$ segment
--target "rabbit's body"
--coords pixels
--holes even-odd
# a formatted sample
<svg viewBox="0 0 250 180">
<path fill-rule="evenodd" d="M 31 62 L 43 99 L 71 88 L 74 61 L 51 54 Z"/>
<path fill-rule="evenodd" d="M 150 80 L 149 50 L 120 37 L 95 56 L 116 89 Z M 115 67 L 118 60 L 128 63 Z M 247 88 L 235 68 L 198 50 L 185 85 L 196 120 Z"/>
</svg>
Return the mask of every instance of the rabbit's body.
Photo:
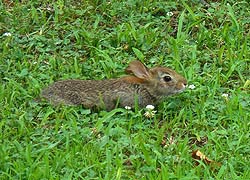
<svg viewBox="0 0 250 180">
<path fill-rule="evenodd" d="M 155 104 L 157 100 L 157 97 L 152 96 L 146 88 L 141 85 L 138 90 L 138 84 L 125 82 L 127 80 L 117 79 L 111 79 L 109 80 L 68 80 L 55 82 L 54 84 L 42 92 L 43 97 L 49 99 L 55 104 L 83 105 L 86 108 L 94 109 L 92 108 L 105 109 L 110 110 L 115 108 L 116 106 L 123 107 L 127 106 L 134 107 L 135 101 L 137 98 L 139 107 L 144 107 L 149 104 Z"/>
<path fill-rule="evenodd" d="M 155 105 L 165 97 L 182 91 L 185 89 L 186 81 L 183 77 L 172 70 L 164 67 L 159 67 L 148 69 L 139 61 L 132 61 L 126 71 L 128 73 L 133 73 L 135 76 L 126 76 L 122 78 L 105 80 L 65 80 L 56 82 L 42 92 L 42 96 L 50 100 L 54 104 L 82 105 L 86 108 L 94 109 L 92 108 L 111 110 L 117 107 L 122 107 L 129 106 L 133 108 L 137 103 L 140 108 L 150 104 Z M 165 77 L 169 78 L 164 79 Z"/>
</svg>

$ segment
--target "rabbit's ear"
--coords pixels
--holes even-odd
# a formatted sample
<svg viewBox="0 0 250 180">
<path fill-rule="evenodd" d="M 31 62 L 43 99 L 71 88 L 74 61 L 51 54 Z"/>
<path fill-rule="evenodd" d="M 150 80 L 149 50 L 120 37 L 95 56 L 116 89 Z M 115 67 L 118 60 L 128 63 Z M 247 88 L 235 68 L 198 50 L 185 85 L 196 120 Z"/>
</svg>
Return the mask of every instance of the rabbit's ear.
<svg viewBox="0 0 250 180">
<path fill-rule="evenodd" d="M 132 61 L 126 69 L 126 71 L 125 69 L 126 73 L 134 74 L 137 77 L 143 79 L 148 79 L 150 77 L 150 73 L 147 67 L 139 61 L 135 60 L 137 61 Z"/>
</svg>

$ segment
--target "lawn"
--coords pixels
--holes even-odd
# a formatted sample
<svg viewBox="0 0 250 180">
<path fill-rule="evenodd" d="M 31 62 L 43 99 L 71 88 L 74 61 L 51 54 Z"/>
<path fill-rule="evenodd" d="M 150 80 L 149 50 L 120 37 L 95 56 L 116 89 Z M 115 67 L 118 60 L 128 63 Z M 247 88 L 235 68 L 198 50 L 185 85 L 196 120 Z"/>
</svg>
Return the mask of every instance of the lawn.
<svg viewBox="0 0 250 180">
<path fill-rule="evenodd" d="M 138 0 L 116 1 L 87 0 L 79 1 L 70 0 L 48 1 L 12 1 L 6 0 L 0 2 L 0 168 L 0 179 L 135 179 L 191 179 L 250 179 L 250 12 L 250 5 L 248 1 L 236 1 L 230 0 L 214 1 L 166 1 L 160 0 L 142 1 Z M 146 109 L 128 109 L 118 108 L 109 112 L 103 111 L 96 112 L 77 106 L 60 106 L 56 107 L 45 101 L 38 101 L 41 90 L 55 81 L 65 79 L 106 79 L 124 76 L 124 70 L 131 61 L 138 59 L 150 67 L 160 65 L 172 68 L 187 78 L 189 86 L 183 93 L 168 98 L 155 107 L 156 113 L 151 117 L 145 117 Z M 201 152 L 200 159 L 193 155 L 197 152 Z"/>
</svg>

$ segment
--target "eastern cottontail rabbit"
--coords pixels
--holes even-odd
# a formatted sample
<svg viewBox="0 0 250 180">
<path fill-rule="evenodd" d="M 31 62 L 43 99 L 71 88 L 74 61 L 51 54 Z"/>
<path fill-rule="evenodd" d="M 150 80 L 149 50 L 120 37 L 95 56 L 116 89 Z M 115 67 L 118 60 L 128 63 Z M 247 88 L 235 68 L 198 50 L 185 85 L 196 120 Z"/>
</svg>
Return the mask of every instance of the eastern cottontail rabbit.
<svg viewBox="0 0 250 180">
<path fill-rule="evenodd" d="M 129 106 L 133 108 L 137 102 L 140 108 L 150 104 L 155 105 L 165 97 L 181 92 L 185 89 L 187 82 L 185 78 L 178 74 L 174 70 L 164 67 L 160 67 L 148 68 L 139 61 L 132 61 L 126 69 L 126 72 L 132 75 L 116 79 L 102 80 L 67 80 L 59 81 L 54 83 L 41 92 L 43 97 L 49 100 L 54 104 L 82 105 L 86 108 L 94 108 L 111 110 L 118 106 L 121 107 Z"/>
</svg>

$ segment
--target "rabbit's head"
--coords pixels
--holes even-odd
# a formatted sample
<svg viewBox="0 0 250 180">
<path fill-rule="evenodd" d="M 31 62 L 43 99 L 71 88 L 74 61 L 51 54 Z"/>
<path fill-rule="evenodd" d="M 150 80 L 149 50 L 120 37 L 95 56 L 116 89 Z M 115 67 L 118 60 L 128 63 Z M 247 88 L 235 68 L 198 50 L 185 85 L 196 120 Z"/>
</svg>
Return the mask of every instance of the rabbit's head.
<svg viewBox="0 0 250 180">
<path fill-rule="evenodd" d="M 160 67 L 148 68 L 139 61 L 132 61 L 126 69 L 126 73 L 132 74 L 136 77 L 131 78 L 131 81 L 144 84 L 147 89 L 153 94 L 158 97 L 167 96 L 181 92 L 184 90 L 187 84 L 187 80 L 182 76 L 174 71 L 174 70 L 164 67 Z"/>
</svg>

